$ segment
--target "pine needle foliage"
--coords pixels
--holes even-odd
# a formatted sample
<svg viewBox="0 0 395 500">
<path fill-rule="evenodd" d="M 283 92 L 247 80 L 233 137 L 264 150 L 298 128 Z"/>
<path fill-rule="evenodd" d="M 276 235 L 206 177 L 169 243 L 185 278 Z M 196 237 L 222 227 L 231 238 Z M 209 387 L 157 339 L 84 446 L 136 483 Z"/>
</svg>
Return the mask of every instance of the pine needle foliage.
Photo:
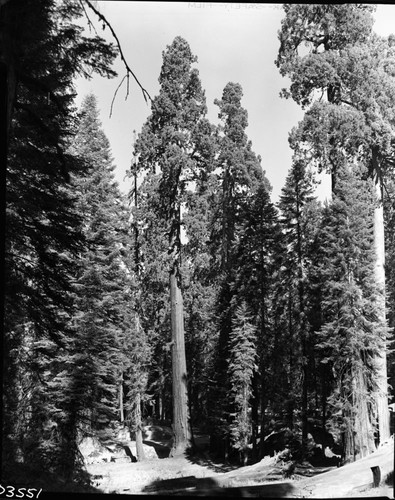
<svg viewBox="0 0 395 500">
<path fill-rule="evenodd" d="M 307 417 L 309 373 L 310 360 L 314 355 L 311 349 L 311 327 L 309 320 L 311 307 L 310 300 L 310 280 L 312 268 L 311 257 L 311 241 L 315 235 L 310 218 L 318 218 L 313 210 L 314 194 L 314 177 L 303 161 L 295 161 L 288 174 L 278 203 L 281 232 L 277 241 L 279 251 L 276 257 L 277 271 L 274 295 L 276 322 L 277 351 L 275 356 L 283 357 L 287 383 L 277 388 L 275 400 L 286 401 L 286 424 L 292 429 L 294 425 L 297 408 L 302 408 L 302 433 L 305 439 L 307 435 Z M 273 370 L 278 381 L 279 363 Z"/>
<path fill-rule="evenodd" d="M 129 307 L 133 307 L 130 291 L 131 282 L 124 261 L 123 253 L 127 252 L 128 244 L 125 238 L 128 226 L 126 204 L 114 179 L 112 161 L 109 143 L 101 127 L 98 115 L 97 100 L 92 93 L 85 97 L 81 107 L 79 128 L 73 147 L 73 153 L 83 161 L 87 169 L 84 176 L 74 178 L 74 186 L 79 198 L 77 206 L 83 217 L 83 229 L 87 247 L 80 255 L 79 264 L 76 268 L 74 291 L 77 312 L 72 321 L 75 337 L 72 347 L 71 365 L 72 389 L 69 394 L 76 413 L 76 424 L 81 423 L 84 432 L 97 432 L 119 418 L 118 411 L 118 380 L 123 347 L 120 340 L 124 333 L 125 324 L 124 317 Z"/>
<path fill-rule="evenodd" d="M 250 400 L 252 393 L 252 378 L 257 368 L 256 363 L 257 358 L 256 345 L 257 341 L 256 336 L 256 327 L 253 323 L 253 318 L 244 300 L 235 310 L 232 322 L 232 329 L 229 335 L 229 347 L 228 372 L 230 387 L 230 391 L 228 395 L 233 410 L 229 427 L 230 437 L 232 445 L 240 454 L 241 462 L 245 464 L 248 457 L 247 453 L 252 432 L 250 405 Z"/>
<path fill-rule="evenodd" d="M 112 47 L 99 37 L 91 39 L 82 35 L 83 28 L 74 22 L 83 14 L 82 5 L 73 1 L 4 1 L 0 9 L 2 32 L 1 62 L 7 70 L 6 96 L 8 111 L 7 119 L 8 159 L 6 178 L 7 187 L 4 368 L 4 436 L 3 457 L 8 466 L 9 484 L 13 484 L 13 469 L 16 463 L 31 462 L 39 470 L 47 470 L 69 478 L 75 470 L 76 444 L 71 435 L 73 431 L 63 424 L 68 418 L 69 409 L 63 398 L 63 390 L 68 378 L 62 357 L 73 334 L 69 323 L 75 311 L 72 285 L 76 261 L 84 246 L 80 215 L 76 208 L 76 197 L 69 183 L 71 175 L 78 175 L 83 166 L 67 149 L 74 133 L 73 78 L 78 75 L 96 72 L 106 76 L 115 76 L 109 66 L 116 55 Z"/>
<path fill-rule="evenodd" d="M 215 383 L 211 388 L 210 400 L 217 403 L 210 408 L 211 434 L 211 446 L 218 454 L 226 457 L 229 444 L 228 418 L 230 409 L 227 397 L 229 382 L 227 378 L 227 361 L 229 357 L 229 335 L 232 327 L 233 301 L 235 295 L 234 284 L 237 270 L 235 244 L 238 238 L 237 229 L 242 223 L 249 200 L 265 180 L 259 157 L 255 155 L 245 130 L 248 124 L 248 114 L 241 104 L 243 90 L 239 83 L 229 82 L 224 88 L 221 99 L 214 100 L 219 108 L 219 117 L 221 122 L 218 128 L 218 152 L 215 166 L 218 173 L 219 183 L 216 208 L 213 214 L 213 219 L 210 248 L 217 269 L 218 291 L 216 299 L 217 328 L 218 334 L 213 363 L 213 377 Z"/>
<path fill-rule="evenodd" d="M 319 347 L 327 352 L 321 363 L 330 363 L 335 379 L 335 386 L 330 402 L 332 406 L 332 421 L 341 427 L 344 451 L 347 458 L 355 458 L 366 455 L 374 450 L 375 411 L 374 396 L 378 389 L 376 384 L 377 370 L 375 360 L 380 353 L 380 346 L 386 337 L 387 333 L 385 324 L 378 314 L 378 305 L 381 293 L 376 284 L 374 275 L 373 214 L 376 201 L 373 183 L 362 179 L 363 171 L 355 166 L 340 170 L 337 192 L 332 201 L 325 209 L 322 232 L 326 243 L 321 271 L 323 283 L 323 313 L 324 323 L 319 333 Z"/>
</svg>

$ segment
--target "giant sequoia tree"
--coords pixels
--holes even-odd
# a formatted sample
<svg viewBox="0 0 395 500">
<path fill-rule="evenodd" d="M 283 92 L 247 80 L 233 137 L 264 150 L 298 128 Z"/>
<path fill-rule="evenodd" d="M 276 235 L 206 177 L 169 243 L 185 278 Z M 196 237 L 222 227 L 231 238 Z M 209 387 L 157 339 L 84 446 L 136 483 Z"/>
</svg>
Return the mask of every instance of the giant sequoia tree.
<svg viewBox="0 0 395 500">
<path fill-rule="evenodd" d="M 171 343 L 171 332 L 169 294 L 169 271 L 170 259 L 168 253 L 168 223 L 158 214 L 159 208 L 159 195 L 158 190 L 160 175 L 148 173 L 138 188 L 138 201 L 134 205 L 132 211 L 132 224 L 137 245 L 135 249 L 134 260 L 138 253 L 138 265 L 135 266 L 140 290 L 138 300 L 141 323 L 147 334 L 153 355 L 148 376 L 149 393 L 153 404 L 150 416 L 163 420 L 168 420 L 171 416 L 171 360 L 169 360 L 169 347 Z"/>
<path fill-rule="evenodd" d="M 163 54 L 163 62 L 159 79 L 161 85 L 159 95 L 153 100 L 152 113 L 145 124 L 136 144 L 136 151 L 139 155 L 139 162 L 141 169 L 159 173 L 158 216 L 165 222 L 168 232 L 170 295 L 171 309 L 172 353 L 173 421 L 174 440 L 172 452 L 173 455 L 184 451 L 190 442 L 190 427 L 188 413 L 187 380 L 184 333 L 184 320 L 181 267 L 181 238 L 182 206 L 185 201 L 185 193 L 189 183 L 197 180 L 201 163 L 201 138 L 206 132 L 204 116 L 206 112 L 205 99 L 197 71 L 192 65 L 198 59 L 192 53 L 187 42 L 180 37 L 176 37 Z"/>
<path fill-rule="evenodd" d="M 392 180 L 386 184 L 385 195 L 384 210 L 386 249 L 386 282 L 387 296 L 388 318 L 388 325 L 391 331 L 394 332 L 395 322 L 395 184 L 394 180 Z M 393 388 L 395 384 L 395 372 L 394 353 L 393 349 L 390 349 L 389 356 L 389 383 Z"/>
<path fill-rule="evenodd" d="M 372 34 L 372 6 L 357 4 L 348 5 L 312 4 L 308 5 L 284 5 L 286 15 L 279 35 L 281 44 L 276 63 L 282 74 L 290 76 L 292 81 L 289 91 L 282 92 L 286 96 L 290 96 L 303 107 L 308 107 L 304 118 L 291 135 L 291 145 L 297 154 L 302 154 L 319 169 L 325 169 L 332 173 L 332 190 L 336 193 L 337 171 L 350 162 L 358 161 L 366 164 L 368 177 L 375 178 L 380 202 L 382 196 L 383 182 L 394 164 L 393 121 L 395 105 L 394 98 L 395 80 L 390 62 L 394 56 L 393 38 L 382 39 Z M 377 355 L 381 365 L 379 372 L 380 388 L 376 400 L 379 414 L 380 442 L 389 437 L 388 405 L 386 363 L 386 340 L 381 338 L 382 347 Z M 381 317 L 385 320 L 384 263 L 384 243 L 382 207 L 380 203 L 375 210 L 376 281 L 381 286 Z"/>
<path fill-rule="evenodd" d="M 386 328 L 381 316 L 374 270 L 375 261 L 373 241 L 374 237 L 373 224 L 373 216 L 375 196 L 373 182 L 363 180 L 360 169 L 350 168 L 341 168 L 338 173 L 337 190 L 330 205 L 326 207 L 323 220 L 322 239 L 325 244 L 322 261 L 323 302 L 323 325 L 319 334 L 319 349 L 326 353 L 321 362 L 330 364 L 335 379 L 334 389 L 329 401 L 329 421 L 341 431 L 345 460 L 353 460 L 365 456 L 375 450 L 374 437 L 376 410 L 374 404 L 374 398 L 379 388 L 377 382 L 377 357 Z"/>
</svg>

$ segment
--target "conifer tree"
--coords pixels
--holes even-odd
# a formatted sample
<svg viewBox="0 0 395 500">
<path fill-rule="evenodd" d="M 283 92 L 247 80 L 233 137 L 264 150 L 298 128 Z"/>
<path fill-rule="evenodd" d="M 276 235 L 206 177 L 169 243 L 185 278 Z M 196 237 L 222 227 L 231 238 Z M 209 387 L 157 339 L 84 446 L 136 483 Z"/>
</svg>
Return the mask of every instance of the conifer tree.
<svg viewBox="0 0 395 500">
<path fill-rule="evenodd" d="M 134 299 L 128 303 L 125 309 L 122 340 L 120 348 L 122 354 L 120 375 L 121 373 L 119 398 L 122 398 L 120 402 L 124 409 L 124 420 L 135 437 L 136 445 L 136 458 L 138 462 L 146 460 L 143 444 L 143 422 L 142 407 L 145 402 L 149 400 L 149 395 L 147 394 L 149 369 L 151 362 L 151 347 L 149 344 L 146 332 L 143 330 L 138 312 L 138 308 L 135 310 L 130 310 L 131 302 L 135 305 L 139 302 L 138 293 L 136 289 L 139 284 L 137 280 L 131 291 Z"/>
<path fill-rule="evenodd" d="M 135 272 L 139 288 L 138 309 L 141 325 L 147 336 L 147 340 L 152 354 L 150 366 L 148 373 L 147 390 L 152 402 L 152 406 L 148 416 L 164 421 L 171 419 L 171 330 L 169 296 L 169 280 L 168 271 L 170 264 L 168 252 L 168 223 L 158 215 L 159 207 L 159 188 L 160 174 L 149 173 L 145 176 L 138 189 L 138 202 L 132 206 L 132 224 L 137 232 L 137 241 L 139 257 L 138 267 L 134 264 Z"/>
<path fill-rule="evenodd" d="M 202 148 L 205 144 L 202 140 L 207 123 L 204 118 L 206 111 L 205 97 L 200 82 L 197 69 L 191 66 L 198 60 L 192 53 L 188 43 L 180 37 L 176 37 L 163 53 L 163 62 L 159 79 L 160 87 L 159 95 L 153 100 L 152 113 L 145 124 L 136 144 L 136 151 L 139 155 L 140 169 L 160 174 L 158 205 L 158 216 L 164 220 L 168 230 L 168 245 L 170 260 L 169 278 L 170 286 L 172 346 L 173 429 L 174 435 L 172 455 L 184 452 L 190 443 L 190 424 L 188 414 L 187 379 L 185 351 L 184 326 L 184 316 L 181 267 L 181 224 L 182 220 L 181 209 L 185 199 L 185 192 L 189 183 L 197 179 L 202 165 Z"/>
<path fill-rule="evenodd" d="M 229 336 L 229 347 L 230 357 L 228 361 L 228 372 L 230 384 L 230 392 L 228 396 L 234 409 L 230 426 L 231 443 L 233 447 L 239 451 L 240 455 L 240 462 L 246 466 L 248 455 L 248 449 L 252 431 L 250 408 L 250 400 L 252 393 L 252 380 L 256 366 L 256 360 L 257 356 L 256 347 L 256 328 L 253 324 L 251 315 L 249 313 L 246 303 L 243 301 L 235 310 L 232 322 L 232 330 Z"/>
<path fill-rule="evenodd" d="M 283 6 L 286 13 L 279 36 L 281 44 L 276 63 L 283 75 L 289 75 L 292 81 L 290 91 L 284 90 L 283 95 L 292 98 L 303 107 L 309 106 L 304 118 L 291 134 L 291 143 L 297 154 L 302 154 L 320 170 L 324 169 L 332 174 L 332 191 L 336 191 L 337 171 L 344 165 L 363 161 L 367 169 L 367 176 L 375 180 L 379 203 L 374 211 L 376 260 L 376 280 L 382 289 L 381 316 L 385 322 L 385 292 L 383 210 L 382 205 L 383 183 L 394 165 L 393 137 L 394 131 L 393 121 L 395 106 L 394 96 L 395 80 L 389 61 L 394 57 L 393 37 L 381 38 L 372 33 L 374 6 L 358 4 L 342 5 L 311 4 L 303 5 Z M 385 441 L 389 436 L 386 348 L 384 343 L 377 359 L 382 365 L 378 373 L 381 388 L 377 395 L 377 405 L 379 413 L 380 441 Z M 311 50 L 307 53 L 299 50 L 304 42 L 308 43 Z"/>
<path fill-rule="evenodd" d="M 126 271 L 122 253 L 126 251 L 127 212 L 125 203 L 114 179 L 112 161 L 109 143 L 101 127 L 95 95 L 87 95 L 82 103 L 79 127 L 73 146 L 73 154 L 81 158 L 86 166 L 85 177 L 75 177 L 73 181 L 78 197 L 77 207 L 83 216 L 83 229 L 87 247 L 80 255 L 79 264 L 76 268 L 75 297 L 77 311 L 73 321 L 75 336 L 72 349 L 72 369 L 71 373 L 73 390 L 69 395 L 76 412 L 76 424 L 83 424 L 82 429 L 86 432 L 97 432 L 120 418 L 117 414 L 118 406 L 118 380 L 121 362 L 121 350 L 120 339 L 123 333 L 125 308 L 132 307 L 130 292 L 130 284 Z M 129 334 L 137 334 L 130 326 Z"/>
<path fill-rule="evenodd" d="M 236 238 L 234 243 L 235 261 L 235 276 L 232 288 L 235 294 L 233 300 L 235 305 L 245 301 L 251 313 L 257 332 L 256 346 L 258 355 L 257 361 L 258 369 L 254 372 L 253 387 L 253 397 L 251 402 L 253 459 L 256 460 L 261 453 L 266 429 L 265 418 L 267 407 L 267 402 L 270 397 L 271 388 L 275 386 L 275 381 L 270 379 L 270 366 L 275 355 L 273 351 L 274 320 L 272 299 L 276 282 L 275 278 L 276 264 L 275 254 L 278 250 L 277 244 L 279 228 L 277 211 L 270 199 L 268 180 L 264 177 L 256 191 L 249 196 L 242 205 L 239 219 L 236 225 Z M 258 430 L 260 426 L 260 446 L 258 450 Z"/>
<path fill-rule="evenodd" d="M 393 337 L 395 329 L 395 184 L 393 180 L 387 181 L 386 186 L 384 200 L 385 239 L 386 257 L 386 279 L 387 301 L 387 313 L 389 330 L 391 334 L 391 341 L 389 347 L 389 370 L 388 374 L 390 387 L 395 387 L 395 353 L 393 347 Z"/>
<path fill-rule="evenodd" d="M 323 317 L 324 323 L 321 329 L 319 347 L 328 350 L 322 363 L 329 363 L 335 376 L 335 385 L 333 393 L 329 401 L 332 424 L 339 426 L 342 433 L 345 460 L 354 460 L 375 451 L 374 434 L 377 415 L 374 403 L 375 394 L 378 389 L 377 380 L 377 353 L 386 336 L 386 326 L 379 314 L 380 291 L 376 284 L 374 271 L 375 261 L 373 242 L 374 236 L 372 215 L 376 201 L 373 183 L 363 180 L 363 171 L 353 166 L 338 171 L 337 191 L 330 205 L 326 208 L 323 223 L 323 232 L 325 243 L 322 267 L 323 291 Z"/>
<path fill-rule="evenodd" d="M 44 470 L 56 472 L 61 478 L 72 477 L 77 451 L 70 427 L 63 425 L 70 408 L 64 403 L 57 380 L 62 379 L 63 365 L 57 358 L 65 349 L 72 332 L 68 325 L 74 312 L 72 288 L 75 261 L 83 247 L 81 219 L 75 207 L 76 197 L 68 183 L 70 175 L 79 173 L 82 165 L 67 150 L 71 138 L 75 132 L 73 118 L 73 76 L 96 72 L 108 77 L 116 74 L 109 68 L 116 51 L 100 37 L 94 40 L 82 36 L 82 29 L 74 22 L 82 13 L 82 7 L 72 2 L 57 2 L 44 0 L 37 2 L 3 2 L 0 11 L 2 25 L 0 58 L 7 75 L 6 83 L 8 148 L 7 185 L 4 366 L 4 444 L 2 451 L 9 484 L 14 484 L 13 478 L 20 468 L 30 463 L 37 469 L 31 477 L 35 480 Z M 15 385 L 14 380 L 21 380 L 20 385 Z"/>
<path fill-rule="evenodd" d="M 137 461 L 145 461 L 145 454 L 143 444 L 143 433 L 142 406 L 149 398 L 147 393 L 148 375 L 148 365 L 151 360 L 151 348 L 146 334 L 141 324 L 141 316 L 143 309 L 142 298 L 143 294 L 140 289 L 142 269 L 142 263 L 140 243 L 140 234 L 141 230 L 137 216 L 137 211 L 139 202 L 138 183 L 138 162 L 134 153 L 131 168 L 129 174 L 133 179 L 133 187 L 130 193 L 132 206 L 133 251 L 128 260 L 129 266 L 129 272 L 135 277 L 131 291 L 134 298 L 134 311 L 126 311 L 126 322 L 134 325 L 134 336 L 126 335 L 124 353 L 125 353 L 120 382 L 120 388 L 121 422 L 125 417 L 123 410 L 124 390 L 124 383 L 126 383 L 126 421 L 129 422 L 129 427 L 134 428 L 135 433 Z M 130 327 L 126 327 L 126 332 L 130 332 Z M 137 135 L 133 130 L 134 141 Z"/>
<path fill-rule="evenodd" d="M 289 428 L 293 429 L 295 411 L 297 407 L 297 401 L 301 401 L 302 437 L 302 442 L 305 446 L 307 437 L 308 385 L 309 381 L 308 346 L 310 342 L 311 328 L 309 321 L 309 309 L 308 296 L 310 263 L 309 248 L 308 244 L 311 236 L 308 232 L 308 215 L 307 208 L 313 200 L 313 182 L 312 175 L 307 170 L 303 162 L 295 162 L 288 175 L 280 197 L 279 207 L 280 211 L 280 222 L 282 226 L 281 246 L 282 250 L 279 256 L 277 265 L 280 269 L 278 279 L 278 288 L 276 292 L 276 303 L 277 311 L 284 316 L 283 322 L 287 336 L 282 339 L 288 358 L 288 388 L 289 392 L 287 408 Z M 296 381 L 300 377 L 302 381 L 301 388 L 301 393 L 295 391 L 297 386 Z"/>
<path fill-rule="evenodd" d="M 213 143 L 208 154 L 206 169 L 201 170 L 202 178 L 196 182 L 196 188 L 187 193 L 186 208 L 183 219 L 186 241 L 184 245 L 183 260 L 186 348 L 189 378 L 189 399 L 191 411 L 191 424 L 205 425 L 208 420 L 208 389 L 216 336 L 215 321 L 215 298 L 218 291 L 217 279 L 217 269 L 212 260 L 210 250 L 212 218 L 216 208 L 217 191 L 219 184 L 216 175 L 210 171 L 210 166 L 214 164 L 212 159 L 215 149 Z"/>
<path fill-rule="evenodd" d="M 213 227 L 211 249 L 218 267 L 219 291 L 216 301 L 216 307 L 218 319 L 218 337 L 213 368 L 215 382 L 211 392 L 211 401 L 216 401 L 215 405 L 211 404 L 211 447 L 220 455 L 227 457 L 229 449 L 229 403 L 227 399 L 229 388 L 227 377 L 227 361 L 229 357 L 229 335 L 232 328 L 232 300 L 235 294 L 232 285 L 235 279 L 235 257 L 234 244 L 237 238 L 236 232 L 237 222 L 241 221 L 242 207 L 263 181 L 263 173 L 259 159 L 252 150 L 251 142 L 247 138 L 245 131 L 248 124 L 247 111 L 241 106 L 242 90 L 240 84 L 230 82 L 225 86 L 221 100 L 214 100 L 220 109 L 219 116 L 221 123 L 219 127 L 218 156 L 216 163 L 220 178 L 220 185 L 217 206 L 213 216 L 216 223 Z"/>
</svg>

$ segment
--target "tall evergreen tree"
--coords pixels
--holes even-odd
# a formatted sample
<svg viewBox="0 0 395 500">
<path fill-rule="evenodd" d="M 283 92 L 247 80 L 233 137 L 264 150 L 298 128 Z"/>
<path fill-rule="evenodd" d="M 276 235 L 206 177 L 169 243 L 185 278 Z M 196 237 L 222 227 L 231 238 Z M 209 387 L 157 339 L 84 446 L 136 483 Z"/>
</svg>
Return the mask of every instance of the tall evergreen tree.
<svg viewBox="0 0 395 500">
<path fill-rule="evenodd" d="M 376 201 L 373 183 L 364 181 L 360 172 L 355 166 L 338 171 L 337 191 L 326 211 L 323 222 L 323 230 L 325 245 L 322 266 L 323 294 L 323 324 L 320 334 L 320 349 L 327 349 L 327 354 L 322 362 L 330 363 L 335 377 L 335 389 L 329 401 L 331 408 L 331 422 L 341 426 L 345 459 L 350 460 L 365 456 L 374 451 L 374 429 L 377 412 L 374 403 L 374 396 L 378 389 L 377 378 L 377 354 L 386 336 L 386 325 L 382 320 L 378 306 L 380 291 L 377 286 L 374 272 L 375 260 L 373 243 L 374 235 L 372 215 Z"/>
<path fill-rule="evenodd" d="M 159 79 L 160 85 L 159 95 L 153 100 L 152 112 L 137 141 L 136 151 L 139 155 L 140 166 L 153 172 L 160 171 L 159 190 L 159 216 L 165 220 L 168 225 L 168 244 L 170 259 L 169 279 L 170 287 L 172 346 L 173 427 L 174 435 L 172 455 L 182 453 L 190 445 L 190 425 L 188 413 L 187 381 L 184 332 L 184 319 L 181 266 L 181 224 L 182 220 L 181 209 L 185 199 L 185 192 L 189 182 L 197 180 L 201 166 L 201 137 L 207 123 L 204 119 L 206 112 L 205 98 L 196 68 L 191 67 L 198 60 L 192 53 L 188 43 L 180 37 L 176 37 L 163 54 L 163 62 Z"/>
<path fill-rule="evenodd" d="M 257 361 L 258 369 L 254 371 L 253 385 L 253 397 L 251 403 L 253 460 L 262 455 L 262 451 L 266 429 L 267 404 L 270 397 L 271 388 L 275 387 L 275 382 L 270 375 L 271 369 L 275 364 L 271 362 L 275 356 L 273 350 L 274 320 L 272 299 L 276 282 L 275 277 L 277 244 L 279 228 L 277 211 L 270 199 L 268 180 L 264 176 L 259 186 L 245 201 L 242 205 L 239 219 L 236 225 L 236 236 L 234 244 L 235 260 L 235 276 L 232 288 L 235 294 L 233 300 L 234 305 L 245 301 L 252 315 L 253 322 L 257 331 L 256 347 L 258 355 Z M 258 450 L 258 430 L 260 426 L 260 445 Z"/>
<path fill-rule="evenodd" d="M 279 205 L 282 228 L 281 244 L 282 248 L 278 261 L 279 272 L 278 281 L 279 286 L 276 292 L 278 312 L 282 309 L 285 313 L 284 321 L 287 337 L 282 340 L 288 352 L 288 386 L 289 392 L 287 414 L 288 425 L 293 428 L 295 411 L 298 406 L 296 402 L 300 401 L 302 432 L 302 443 L 305 447 L 307 439 L 308 386 L 309 382 L 309 358 L 308 347 L 310 343 L 311 329 L 309 322 L 309 274 L 310 269 L 309 242 L 311 235 L 307 233 L 309 228 L 308 217 L 308 208 L 313 199 L 313 179 L 303 162 L 295 162 L 290 170 L 280 197 Z M 301 393 L 295 392 L 297 377 L 302 380 Z"/>
<path fill-rule="evenodd" d="M 393 338 L 395 326 L 395 184 L 393 180 L 386 183 L 384 203 L 385 237 L 386 259 L 386 280 L 387 300 L 388 322 L 392 340 L 390 344 L 389 353 L 389 385 L 395 388 L 395 353 L 393 347 Z"/>
<path fill-rule="evenodd" d="M 392 37 L 382 39 L 372 34 L 374 6 L 358 4 L 346 5 L 312 4 L 284 6 L 286 14 L 279 37 L 281 44 L 276 63 L 283 75 L 290 75 L 292 83 L 289 91 L 284 91 L 282 95 L 289 96 L 304 107 L 310 106 L 303 120 L 293 132 L 291 140 L 294 150 L 308 157 L 319 169 L 323 168 L 332 173 L 332 189 L 336 192 L 337 171 L 344 165 L 354 162 L 364 161 L 368 176 L 376 180 L 378 198 L 382 201 L 383 182 L 390 167 L 394 166 L 393 132 L 393 119 L 395 107 L 394 95 L 395 81 L 391 66 L 387 63 L 395 56 Z M 386 440 L 389 436 L 386 348 L 384 343 L 377 357 L 382 366 L 378 373 L 381 389 L 377 394 L 377 403 L 379 410 L 380 441 Z M 378 204 L 374 213 L 375 226 L 376 270 L 376 281 L 382 287 L 381 315 L 385 321 L 385 291 L 383 214 L 382 205 Z M 303 42 L 307 42 L 311 50 L 306 54 L 299 50 Z M 327 99 L 315 99 L 317 90 L 326 95 Z"/>
<path fill-rule="evenodd" d="M 171 330 L 169 296 L 169 275 L 170 259 L 168 253 L 168 223 L 158 215 L 159 207 L 159 189 L 160 175 L 151 173 L 145 176 L 138 189 L 138 202 L 132 208 L 132 225 L 137 232 L 138 266 L 134 266 L 139 288 L 138 309 L 141 325 L 147 336 L 147 341 L 152 352 L 151 364 L 148 374 L 148 385 L 147 390 L 152 402 L 152 406 L 148 416 L 164 421 L 171 419 L 171 361 L 170 357 L 171 337 Z"/>
<path fill-rule="evenodd" d="M 124 326 L 124 311 L 131 306 L 130 285 L 122 255 L 126 250 L 127 243 L 125 239 L 128 224 L 126 205 L 115 181 L 109 143 L 101 127 L 98 114 L 97 101 L 94 94 L 87 95 L 82 104 L 78 133 L 73 144 L 73 154 L 81 158 L 87 169 L 84 177 L 74 177 L 73 182 L 78 198 L 77 208 L 83 216 L 83 230 L 87 248 L 81 253 L 76 271 L 75 296 L 77 311 L 72 323 L 75 333 L 72 350 L 72 390 L 69 395 L 76 413 L 76 424 L 83 424 L 88 432 L 97 432 L 119 418 L 117 414 L 119 397 L 117 380 L 120 375 L 121 355 L 120 340 Z M 138 334 L 130 328 L 130 334 Z"/>
<path fill-rule="evenodd" d="M 263 181 L 263 173 L 259 159 L 252 150 L 251 142 L 247 138 L 245 131 L 248 124 L 247 111 L 241 106 L 242 90 L 240 84 L 230 82 L 225 86 L 221 100 L 214 100 L 220 109 L 219 116 L 221 123 L 219 127 L 219 147 L 216 165 L 220 179 L 220 186 L 217 209 L 213 216 L 216 221 L 213 230 L 211 248 L 217 260 L 219 283 L 219 291 L 216 305 L 218 318 L 218 338 L 215 357 L 214 370 L 215 385 L 212 389 L 211 400 L 216 401 L 216 405 L 212 405 L 211 426 L 211 446 L 221 455 L 227 457 L 229 449 L 229 418 L 230 410 L 227 395 L 229 391 L 229 382 L 227 378 L 227 361 L 230 357 L 229 348 L 229 335 L 232 329 L 232 300 L 235 295 L 232 285 L 235 279 L 235 255 L 234 244 L 237 238 L 236 231 L 237 223 L 241 220 L 242 212 L 242 207 L 246 205 L 246 201 L 258 188 Z"/>
<path fill-rule="evenodd" d="M 248 450 L 252 431 L 250 407 L 250 400 L 252 393 L 252 381 L 256 365 L 257 352 L 256 351 L 256 328 L 253 324 L 252 320 L 245 302 L 242 302 L 235 310 L 232 325 L 232 330 L 229 336 L 229 347 L 230 357 L 228 361 L 228 373 L 231 390 L 228 396 L 233 404 L 234 410 L 230 424 L 230 431 L 232 446 L 238 450 L 240 454 L 240 462 L 246 465 L 248 457 Z"/>
<path fill-rule="evenodd" d="M 61 477 L 72 475 L 77 449 L 69 428 L 63 424 L 63 417 L 71 410 L 63 403 L 60 390 L 52 381 L 63 371 L 54 354 L 65 349 L 71 332 L 68 326 L 73 312 L 72 278 L 74 260 L 82 249 L 81 218 L 75 208 L 76 196 L 68 185 L 69 174 L 79 172 L 83 166 L 67 151 L 70 138 L 75 132 L 73 122 L 73 76 L 90 72 L 111 76 L 116 74 L 109 68 L 116 51 L 101 39 L 90 39 L 82 36 L 82 28 L 74 22 L 82 13 L 82 7 L 74 3 L 45 0 L 38 2 L 3 2 L 0 8 L 2 26 L 0 59 L 7 72 L 7 120 L 8 138 L 6 248 L 4 365 L 4 444 L 2 450 L 10 485 L 16 483 L 12 479 L 21 466 L 15 460 L 29 462 L 41 470 L 57 471 Z M 21 385 L 13 385 L 19 378 Z"/>
<path fill-rule="evenodd" d="M 129 259 L 130 267 L 135 277 L 133 292 L 135 300 L 135 311 L 127 313 L 128 321 L 134 325 L 136 335 L 133 343 L 127 342 L 128 338 L 125 339 L 127 348 L 125 359 L 125 365 L 122 369 L 120 383 L 121 422 L 125 416 L 123 412 L 123 387 L 126 376 L 128 388 L 127 392 L 128 404 L 126 409 L 128 410 L 127 420 L 134 425 L 136 444 L 137 461 L 145 460 L 145 454 L 143 444 L 142 405 L 149 397 L 147 393 L 148 375 L 148 364 L 151 359 L 151 347 L 148 343 L 148 339 L 141 324 L 142 304 L 142 294 L 139 289 L 141 280 L 142 265 L 140 243 L 140 229 L 136 215 L 139 201 L 138 184 L 138 165 L 136 155 L 134 154 L 129 174 L 133 179 L 133 187 L 131 193 L 132 212 L 133 244 L 133 252 Z M 133 134 L 135 141 L 136 137 L 135 130 Z"/>
<path fill-rule="evenodd" d="M 216 336 L 215 321 L 215 298 L 218 291 L 217 276 L 217 268 L 213 263 L 210 251 L 211 233 L 211 226 L 214 213 L 216 209 L 217 192 L 219 185 L 216 175 L 208 170 L 214 162 L 207 158 L 208 167 L 202 171 L 202 178 L 196 183 L 195 188 L 187 193 L 186 208 L 183 219 L 186 240 L 184 245 L 183 262 L 185 313 L 186 347 L 189 378 L 189 396 L 192 424 L 206 425 L 208 421 L 208 390 Z M 213 156 L 215 149 L 213 143 L 209 157 Z"/>
</svg>

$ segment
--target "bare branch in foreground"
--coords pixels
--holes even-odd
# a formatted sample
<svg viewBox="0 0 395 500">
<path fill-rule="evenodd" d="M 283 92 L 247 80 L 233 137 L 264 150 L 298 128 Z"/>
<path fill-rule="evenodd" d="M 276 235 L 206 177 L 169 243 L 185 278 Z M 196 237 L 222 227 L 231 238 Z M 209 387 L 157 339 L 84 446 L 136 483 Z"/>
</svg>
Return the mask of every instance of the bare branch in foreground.
<svg viewBox="0 0 395 500">
<path fill-rule="evenodd" d="M 94 12 L 99 18 L 110 30 L 113 36 L 116 41 L 119 51 L 121 59 L 123 62 L 127 71 L 126 76 L 122 80 L 115 93 L 114 98 L 124 80 L 127 76 L 128 82 L 129 82 L 129 75 L 131 74 L 141 90 L 145 101 L 148 103 L 147 98 L 148 98 L 154 106 L 153 100 L 147 90 L 143 87 L 134 73 L 131 69 L 126 60 L 123 53 L 120 42 L 114 30 L 109 22 L 93 5 L 90 0 L 84 0 L 87 4 Z M 115 102 L 113 98 L 110 115 L 111 116 L 113 102 Z M 129 93 L 129 84 L 128 85 L 127 94 L 126 99 Z"/>
</svg>

